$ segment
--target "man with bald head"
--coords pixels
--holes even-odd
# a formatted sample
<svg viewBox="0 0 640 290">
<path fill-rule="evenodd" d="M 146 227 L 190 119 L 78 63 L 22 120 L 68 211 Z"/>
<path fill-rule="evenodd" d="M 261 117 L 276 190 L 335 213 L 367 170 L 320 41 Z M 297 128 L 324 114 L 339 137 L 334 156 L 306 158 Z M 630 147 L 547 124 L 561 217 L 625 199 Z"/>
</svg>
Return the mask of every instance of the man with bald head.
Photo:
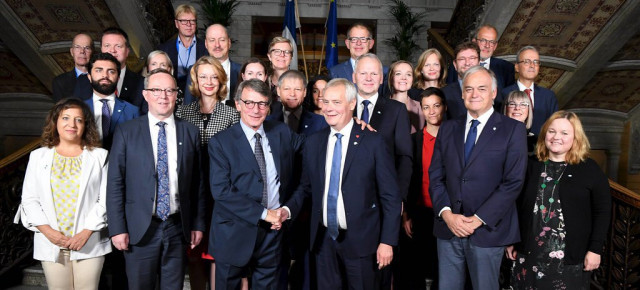
<svg viewBox="0 0 640 290">
<path fill-rule="evenodd" d="M 76 35 L 73 39 L 72 44 L 70 49 L 70 53 L 73 58 L 74 64 L 74 68 L 70 71 L 66 72 L 55 77 L 52 83 L 53 99 L 56 102 L 63 98 L 72 97 L 74 89 L 76 85 L 77 79 L 79 76 L 88 74 L 86 66 L 90 58 L 93 51 L 93 40 L 89 35 L 81 33 Z"/>
<path fill-rule="evenodd" d="M 479 64 L 494 72 L 499 90 L 515 83 L 515 74 L 513 65 L 509 62 L 492 56 L 494 52 L 497 48 L 498 44 L 498 33 L 496 27 L 489 25 L 483 25 L 477 29 L 474 37 L 471 41 L 477 44 L 480 49 L 480 55 Z M 451 65 L 447 77 L 447 83 L 454 83 L 458 81 L 459 74 L 457 72 L 455 66 Z"/>
<path fill-rule="evenodd" d="M 205 46 L 209 55 L 217 59 L 221 64 L 227 76 L 227 95 L 225 101 L 226 104 L 235 108 L 235 103 L 233 100 L 233 93 L 235 93 L 238 83 L 238 76 L 242 66 L 241 64 L 232 61 L 229 57 L 229 51 L 231 47 L 231 39 L 229 38 L 227 28 L 219 24 L 212 24 L 206 29 Z M 187 83 L 184 100 L 184 104 L 188 104 L 196 100 L 195 99 L 188 89 L 191 84 L 191 79 L 189 78 Z"/>
<path fill-rule="evenodd" d="M 182 4 L 175 8 L 175 26 L 178 30 L 177 36 L 170 39 L 166 42 L 158 46 L 158 50 L 162 50 L 168 54 L 174 67 L 173 74 L 177 81 L 178 86 L 183 92 L 187 90 L 186 83 L 189 78 L 189 72 L 194 63 L 202 56 L 207 55 L 207 51 L 204 44 L 204 41 L 196 36 L 197 30 L 197 11 L 192 5 L 186 4 Z"/>
</svg>

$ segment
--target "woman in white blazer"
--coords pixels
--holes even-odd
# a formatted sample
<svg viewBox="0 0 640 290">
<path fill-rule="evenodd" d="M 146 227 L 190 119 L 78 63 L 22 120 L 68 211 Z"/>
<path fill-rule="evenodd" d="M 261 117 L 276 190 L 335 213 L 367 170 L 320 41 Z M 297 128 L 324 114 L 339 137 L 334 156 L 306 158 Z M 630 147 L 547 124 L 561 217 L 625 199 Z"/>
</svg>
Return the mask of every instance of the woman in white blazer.
<svg viewBox="0 0 640 290">
<path fill-rule="evenodd" d="M 105 204 L 107 171 L 107 151 L 98 147 L 100 142 L 93 114 L 85 103 L 76 99 L 63 99 L 54 105 L 47 117 L 42 136 L 42 147 L 31 153 L 24 180 L 21 206 L 16 217 L 16 223 L 20 218 L 25 227 L 35 232 L 34 239 L 34 259 L 42 261 L 43 268 L 49 289 L 97 289 L 105 254 L 111 252 L 110 240 L 107 233 L 106 208 Z"/>
</svg>

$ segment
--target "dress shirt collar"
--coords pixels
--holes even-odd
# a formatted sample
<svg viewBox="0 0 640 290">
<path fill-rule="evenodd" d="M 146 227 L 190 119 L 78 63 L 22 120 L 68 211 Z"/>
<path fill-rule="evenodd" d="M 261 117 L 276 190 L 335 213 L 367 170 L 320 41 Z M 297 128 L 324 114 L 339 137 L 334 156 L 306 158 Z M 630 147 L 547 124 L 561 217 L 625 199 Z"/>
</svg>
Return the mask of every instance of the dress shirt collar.
<svg viewBox="0 0 640 290">
<path fill-rule="evenodd" d="M 356 60 L 352 58 L 348 59 L 350 60 L 350 63 L 352 67 L 352 69 L 355 73 L 355 70 Z M 351 79 L 350 81 L 352 81 Z"/>
<path fill-rule="evenodd" d="M 290 110 L 283 105 L 283 110 L 285 117 L 287 117 L 292 113 L 296 116 L 298 120 L 300 120 L 303 108 L 301 105 L 296 108 L 297 109 L 291 110 Z"/>
<path fill-rule="evenodd" d="M 104 97 L 104 99 L 107 99 L 110 104 L 113 104 L 115 101 L 115 93 L 112 94 L 108 96 Z M 100 102 L 101 98 L 102 100 L 103 98 L 99 96 L 94 92 L 92 98 L 94 103 L 99 102 Z"/>
<path fill-rule="evenodd" d="M 173 114 L 163 120 L 161 120 L 157 118 L 152 114 L 150 112 L 147 114 L 149 121 L 151 127 L 156 126 L 157 123 L 161 121 L 165 122 L 167 125 L 171 126 L 175 126 L 175 121 L 174 116 Z"/>
<path fill-rule="evenodd" d="M 346 141 L 349 138 L 354 124 L 354 120 L 352 119 L 339 131 L 331 127 L 330 132 L 331 130 L 330 137 L 330 138 L 335 136 L 336 133 L 339 133 L 343 135 L 343 138 L 346 136 L 347 137 Z M 341 139 L 344 140 L 346 140 L 345 139 Z"/>
<path fill-rule="evenodd" d="M 378 93 L 375 93 L 375 94 L 367 99 L 368 100 L 369 100 L 372 106 L 372 109 L 376 105 L 378 97 L 379 97 Z M 364 98 L 358 94 L 357 97 L 357 105 L 360 106 L 362 105 L 362 101 L 366 99 Z"/>
<path fill-rule="evenodd" d="M 194 35 L 191 42 L 191 45 L 190 45 L 185 48 L 188 48 L 193 45 L 196 44 L 196 38 Z M 183 43 L 179 35 L 177 38 L 177 40 L 178 44 L 183 47 L 184 47 Z"/>
<path fill-rule="evenodd" d="M 493 107 L 489 107 L 491 108 L 486 112 L 481 115 L 477 118 L 475 119 L 477 120 L 481 123 L 479 124 L 485 125 L 490 117 L 493 113 L 494 112 L 494 108 Z M 467 110 L 467 115 L 466 124 L 469 124 L 474 119 Z"/>
<path fill-rule="evenodd" d="M 533 81 L 530 87 L 527 87 L 518 80 L 517 79 L 517 84 L 520 91 L 524 91 L 526 89 L 530 89 L 533 93 L 534 89 L 534 83 Z"/>
<path fill-rule="evenodd" d="M 83 74 L 87 74 L 87 72 L 83 72 L 76 67 L 74 67 L 75 75 L 76 73 L 76 78 Z"/>
<path fill-rule="evenodd" d="M 251 144 L 251 140 L 255 137 L 255 133 L 259 133 L 262 137 L 262 138 L 266 137 L 266 135 L 263 124 L 261 124 L 257 131 L 248 126 L 241 120 L 240 122 L 239 122 L 244 133 L 246 137 L 249 141 Z"/>
<path fill-rule="evenodd" d="M 479 64 L 480 63 L 482 62 L 486 64 L 483 66 L 487 69 L 491 69 L 490 68 L 491 57 L 490 57 L 485 60 L 480 60 Z"/>
</svg>

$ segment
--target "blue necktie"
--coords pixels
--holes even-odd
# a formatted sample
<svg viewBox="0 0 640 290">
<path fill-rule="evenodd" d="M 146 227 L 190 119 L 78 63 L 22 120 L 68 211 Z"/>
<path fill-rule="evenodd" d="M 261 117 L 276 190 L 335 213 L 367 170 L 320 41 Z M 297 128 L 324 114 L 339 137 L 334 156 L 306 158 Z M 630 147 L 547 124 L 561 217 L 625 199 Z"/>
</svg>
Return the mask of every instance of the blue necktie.
<svg viewBox="0 0 640 290">
<path fill-rule="evenodd" d="M 476 141 L 477 135 L 477 126 L 478 126 L 480 122 L 479 121 L 475 119 L 471 121 L 471 126 L 468 133 L 464 147 L 465 149 L 465 154 L 464 156 L 465 160 L 465 165 L 466 165 L 473 149 Z"/>
<path fill-rule="evenodd" d="M 166 123 L 161 121 L 157 123 L 159 129 L 157 147 L 157 172 L 158 176 L 156 214 L 162 221 L 166 220 L 170 212 L 170 192 L 169 185 L 168 162 L 167 145 L 165 127 Z"/>
<path fill-rule="evenodd" d="M 261 142 L 261 136 L 259 133 L 255 133 L 254 137 L 255 137 L 254 153 L 259 167 L 263 182 L 263 186 L 262 197 L 261 203 L 263 207 L 268 208 L 268 204 L 267 177 L 266 171 L 267 173 L 265 158 L 263 148 Z"/>
<path fill-rule="evenodd" d="M 336 132 L 335 136 L 337 137 L 335 144 L 332 160 L 330 179 L 327 200 L 327 226 L 330 237 L 334 240 L 336 240 L 338 236 L 338 229 L 337 208 L 338 196 L 341 174 L 340 175 L 341 167 L 341 161 L 342 157 L 341 148 L 342 150 L 341 140 L 342 134 Z"/>
<path fill-rule="evenodd" d="M 369 113 L 368 106 L 370 103 L 370 101 L 368 100 L 363 100 L 362 103 L 364 106 L 361 116 L 361 120 L 365 122 L 365 123 L 369 123 Z"/>
<path fill-rule="evenodd" d="M 102 118 L 101 116 L 102 134 L 103 139 L 104 141 L 109 134 L 111 118 L 110 110 L 108 104 L 108 100 L 106 99 L 100 99 L 100 102 L 102 102 Z"/>
</svg>

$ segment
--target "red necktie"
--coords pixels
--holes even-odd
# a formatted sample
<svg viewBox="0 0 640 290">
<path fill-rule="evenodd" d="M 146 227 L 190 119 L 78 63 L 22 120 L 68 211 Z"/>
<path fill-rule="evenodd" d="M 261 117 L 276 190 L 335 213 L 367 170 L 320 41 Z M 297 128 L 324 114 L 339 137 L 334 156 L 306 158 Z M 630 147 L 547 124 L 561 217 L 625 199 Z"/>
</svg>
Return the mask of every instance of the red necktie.
<svg viewBox="0 0 640 290">
<path fill-rule="evenodd" d="M 532 90 L 527 88 L 527 89 L 524 90 L 524 91 L 527 95 L 530 101 L 532 110 L 534 109 L 534 104 L 531 96 L 531 92 Z"/>
</svg>

